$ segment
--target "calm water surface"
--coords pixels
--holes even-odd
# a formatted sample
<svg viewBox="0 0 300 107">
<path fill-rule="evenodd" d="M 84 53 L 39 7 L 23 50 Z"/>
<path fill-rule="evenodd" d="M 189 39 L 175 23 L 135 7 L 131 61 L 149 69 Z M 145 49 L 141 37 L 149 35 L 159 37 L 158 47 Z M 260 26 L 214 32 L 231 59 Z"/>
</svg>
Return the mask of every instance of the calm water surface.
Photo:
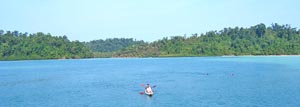
<svg viewBox="0 0 300 107">
<path fill-rule="evenodd" d="M 79 107 L 83 106 L 88 107 L 166 107 L 300 107 L 300 57 L 293 56 L 287 57 L 211 57 L 177 58 L 134 58 L 128 59 L 124 58 L 98 59 L 64 60 L 15 61 L 0 61 L 0 107 L 55 107 L 59 106 L 72 107 Z M 149 83 L 157 86 L 154 90 L 154 97 L 149 97 L 138 93 L 143 91 L 142 83 Z"/>
</svg>

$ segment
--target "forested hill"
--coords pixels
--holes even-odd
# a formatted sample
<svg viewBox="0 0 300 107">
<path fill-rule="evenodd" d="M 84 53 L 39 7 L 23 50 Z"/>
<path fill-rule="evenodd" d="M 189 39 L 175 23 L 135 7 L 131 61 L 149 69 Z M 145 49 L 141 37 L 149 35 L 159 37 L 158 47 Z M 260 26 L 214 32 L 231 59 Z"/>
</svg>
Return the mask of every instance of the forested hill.
<svg viewBox="0 0 300 107">
<path fill-rule="evenodd" d="M 143 41 L 137 41 L 132 38 L 111 38 L 109 39 L 104 39 L 106 40 L 98 39 L 100 40 L 95 40 L 88 42 L 84 43 L 92 50 L 90 51 L 97 52 L 112 52 L 123 49 L 130 46 L 134 45 L 138 45 L 145 44 L 145 42 Z"/>
<path fill-rule="evenodd" d="M 15 60 L 36 59 L 55 59 L 76 58 L 85 58 L 92 57 L 92 54 L 88 48 L 82 43 L 78 41 L 72 41 L 68 40 L 66 36 L 53 36 L 50 34 L 45 34 L 40 32 L 38 33 L 33 34 L 23 33 L 16 31 L 12 31 L 14 32 L 8 31 L 4 32 L 3 30 L 0 30 L 0 60 Z"/>
<path fill-rule="evenodd" d="M 293 28 L 289 25 L 280 25 L 276 23 L 268 27 L 265 26 L 265 24 L 260 24 L 246 28 L 239 27 L 231 28 L 225 28 L 221 30 L 217 31 L 211 31 L 204 34 L 193 34 L 189 37 L 181 36 L 174 36 L 170 38 L 165 38 L 148 44 L 136 45 L 131 46 L 111 54 L 112 57 L 148 57 L 171 56 L 210 56 L 233 55 L 300 55 L 300 30 Z"/>
<path fill-rule="evenodd" d="M 102 39 L 83 43 L 78 41 L 69 41 L 66 36 L 52 36 L 51 34 L 37 33 L 33 34 L 23 33 L 16 31 L 6 31 L 0 30 L 0 60 L 12 60 L 35 59 L 56 59 L 102 57 L 160 57 L 183 56 L 211 56 L 234 55 L 300 55 L 300 30 L 292 27 L 289 25 L 280 25 L 276 23 L 268 27 L 263 24 L 259 24 L 248 28 L 237 27 L 231 28 L 227 28 L 217 31 L 210 31 L 203 34 L 193 34 L 187 37 L 185 36 L 173 36 L 169 38 L 168 37 L 149 43 L 142 41 L 137 41 L 132 39 L 120 38 L 101 40 Z"/>
</svg>

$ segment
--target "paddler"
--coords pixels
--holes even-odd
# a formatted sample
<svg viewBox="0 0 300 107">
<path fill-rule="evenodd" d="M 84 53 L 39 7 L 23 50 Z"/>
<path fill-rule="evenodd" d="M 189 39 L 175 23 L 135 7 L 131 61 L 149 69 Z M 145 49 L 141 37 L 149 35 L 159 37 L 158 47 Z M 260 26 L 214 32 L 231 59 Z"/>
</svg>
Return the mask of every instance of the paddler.
<svg viewBox="0 0 300 107">
<path fill-rule="evenodd" d="M 146 85 L 145 89 L 147 93 L 152 93 L 152 89 L 150 85 L 148 83 L 147 86 Z"/>
</svg>

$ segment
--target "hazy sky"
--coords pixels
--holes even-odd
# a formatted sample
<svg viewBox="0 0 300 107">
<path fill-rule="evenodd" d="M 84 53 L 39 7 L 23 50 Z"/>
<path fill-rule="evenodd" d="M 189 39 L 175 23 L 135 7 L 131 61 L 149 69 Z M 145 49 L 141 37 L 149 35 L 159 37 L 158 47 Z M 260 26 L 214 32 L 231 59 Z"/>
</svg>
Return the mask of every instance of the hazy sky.
<svg viewBox="0 0 300 107">
<path fill-rule="evenodd" d="M 293 27 L 300 28 L 300 0 L 0 0 L 0 29 L 7 30 L 16 30 L 23 32 L 33 33 L 38 32 L 50 33 L 54 35 L 67 35 L 69 39 L 74 40 L 87 41 L 97 39 L 101 39 L 118 37 L 135 38 L 139 40 L 153 41 L 165 37 L 195 33 L 204 33 L 211 30 L 220 30 L 226 27 L 249 27 L 260 23 L 264 23 L 268 26 L 276 22 L 280 24 L 289 24 Z"/>
</svg>

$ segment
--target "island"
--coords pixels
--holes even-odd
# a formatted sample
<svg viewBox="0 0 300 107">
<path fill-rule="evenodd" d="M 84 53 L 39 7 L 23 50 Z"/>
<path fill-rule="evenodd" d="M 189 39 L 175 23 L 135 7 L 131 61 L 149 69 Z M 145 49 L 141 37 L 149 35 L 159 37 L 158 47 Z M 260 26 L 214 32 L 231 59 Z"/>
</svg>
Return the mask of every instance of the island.
<svg viewBox="0 0 300 107">
<path fill-rule="evenodd" d="M 70 41 L 65 35 L 61 36 L 54 36 L 49 33 L 46 34 L 41 32 L 30 34 L 17 31 L 6 31 L 0 30 L 0 60 L 24 60 L 47 59 L 63 59 L 86 58 L 99 58 L 122 57 L 183 57 L 206 56 L 229 56 L 252 55 L 300 55 L 300 29 L 294 28 L 287 24 L 282 25 L 274 23 L 267 27 L 265 24 L 261 23 L 248 28 L 238 27 L 230 27 L 219 30 L 215 30 L 199 34 L 197 33 L 165 37 L 159 40 L 150 42 L 146 42 L 143 40 L 136 40 L 132 38 L 113 38 L 94 40 L 88 42 Z"/>
</svg>

